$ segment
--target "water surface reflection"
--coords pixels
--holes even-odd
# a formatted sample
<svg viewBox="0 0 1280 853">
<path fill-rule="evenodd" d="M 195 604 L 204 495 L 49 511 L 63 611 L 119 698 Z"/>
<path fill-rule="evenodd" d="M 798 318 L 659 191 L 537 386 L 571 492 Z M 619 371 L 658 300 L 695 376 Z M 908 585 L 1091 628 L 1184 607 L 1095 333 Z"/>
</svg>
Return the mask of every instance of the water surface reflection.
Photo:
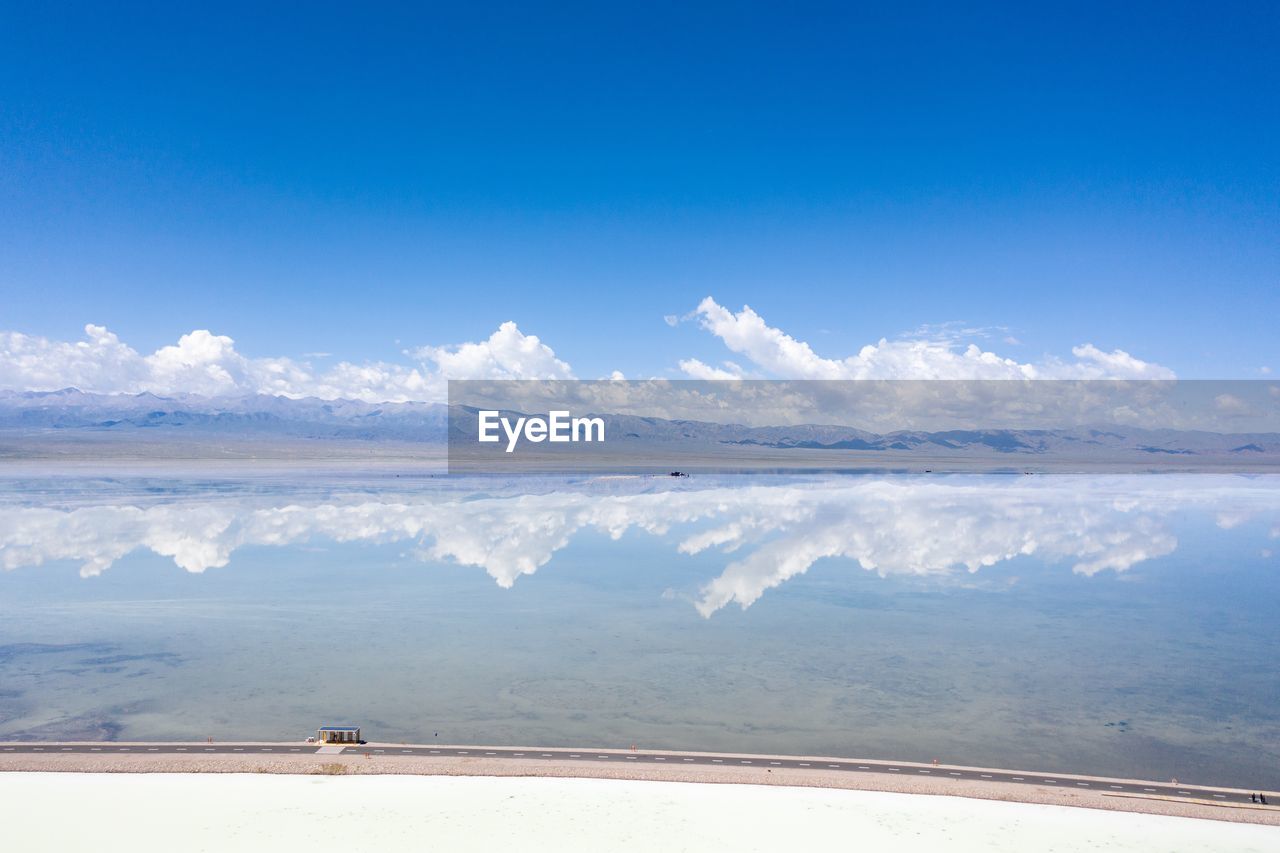
<svg viewBox="0 0 1280 853">
<path fill-rule="evenodd" d="M 680 487 L 649 478 L 607 478 L 563 482 L 542 491 L 493 494 L 492 484 L 379 494 L 356 491 L 300 500 L 287 495 L 225 494 L 217 498 L 123 499 L 85 506 L 10 505 L 0 519 L 0 566 L 11 569 L 61 560 L 76 561 L 84 577 L 100 574 L 126 555 L 142 548 L 171 559 L 178 567 L 196 573 L 229 565 L 236 550 L 257 546 L 287 547 L 322 540 L 344 543 L 411 543 L 418 558 L 481 568 L 504 589 L 546 565 L 581 532 L 592 529 L 618 541 L 630 530 L 672 539 L 673 550 L 682 556 L 714 551 L 725 556 L 723 572 L 700 586 L 695 606 L 706 617 L 732 602 L 746 609 L 764 593 L 827 558 L 844 558 L 880 575 L 946 575 L 963 570 L 971 573 L 1022 556 L 1068 565 L 1074 573 L 1121 572 L 1178 548 L 1170 519 L 1184 512 L 1202 512 L 1226 530 L 1255 517 L 1269 521 L 1271 538 L 1280 537 L 1280 483 L 1271 478 L 1195 476 L 910 479 L 845 478 L 776 482 L 713 481 L 705 487 Z"/>
<path fill-rule="evenodd" d="M 322 719 L 353 718 L 379 739 L 580 745 L 591 744 L 895 757 L 1258 785 L 1277 783 L 1280 681 L 1274 663 L 1280 595 L 1273 549 L 1280 534 L 1280 485 L 1270 479 L 1200 475 L 1123 477 L 652 479 L 423 481 L 407 484 L 302 481 L 286 486 L 105 481 L 10 482 L 0 496 L 0 674 L 0 737 L 183 738 L 295 738 Z"/>
</svg>

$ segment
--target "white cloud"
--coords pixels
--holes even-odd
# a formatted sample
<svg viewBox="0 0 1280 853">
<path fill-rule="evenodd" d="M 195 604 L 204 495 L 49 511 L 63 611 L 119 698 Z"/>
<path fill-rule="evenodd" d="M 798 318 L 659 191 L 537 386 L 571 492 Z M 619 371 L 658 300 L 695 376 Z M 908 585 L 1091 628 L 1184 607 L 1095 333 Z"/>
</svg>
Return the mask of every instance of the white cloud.
<svg viewBox="0 0 1280 853">
<path fill-rule="evenodd" d="M 1106 352 L 1089 343 L 1073 348 L 1074 362 L 1051 358 L 1038 363 L 1024 363 L 983 350 L 975 344 L 961 345 L 955 329 L 944 327 L 931 337 L 879 341 L 862 347 L 856 355 L 834 359 L 821 356 L 809 345 L 768 324 L 748 305 L 735 314 L 707 296 L 694 311 L 702 327 L 720 339 L 732 352 L 745 356 L 763 377 L 802 379 L 1117 379 L 1174 379 L 1172 370 L 1145 362 L 1121 350 Z M 681 369 L 692 378 L 730 378 L 711 374 L 724 373 L 693 358 L 680 362 Z"/>
<path fill-rule="evenodd" d="M 730 380 L 743 378 L 744 372 L 739 366 L 731 362 L 725 362 L 725 367 L 719 368 L 705 364 L 699 360 L 690 358 L 679 361 L 680 368 L 685 374 L 694 379 L 705 380 Z"/>
<path fill-rule="evenodd" d="M 307 361 L 288 358 L 250 358 L 236 351 L 234 339 L 199 329 L 148 355 L 141 354 L 102 326 L 86 325 L 84 341 L 65 342 L 14 332 L 0 332 L 0 389 L 43 391 L 74 387 L 83 391 L 107 394 L 118 393 L 195 394 L 210 396 L 257 394 L 386 402 L 443 400 L 447 379 L 572 379 L 572 369 L 535 336 L 523 334 L 514 322 L 505 322 L 485 341 L 438 347 L 422 347 L 405 353 L 413 363 L 371 362 L 343 362 L 320 370 Z"/>
<path fill-rule="evenodd" d="M 523 334 L 514 322 L 506 321 L 484 342 L 442 347 L 425 346 L 410 352 L 423 362 L 435 363 L 439 372 L 450 378 L 467 379 L 573 379 L 573 374 L 568 364 L 556 358 L 553 350 L 541 342 L 537 336 Z"/>
<path fill-rule="evenodd" d="M 448 379 L 573 379 L 574 371 L 546 344 L 508 320 L 484 340 L 444 346 L 422 346 L 404 350 L 405 360 L 314 364 L 309 358 L 250 357 L 238 352 L 233 338 L 198 329 L 149 354 L 139 352 L 102 326 L 86 325 L 84 340 L 66 342 L 15 332 L 0 332 L 0 389 L 51 391 L 69 387 L 103 394 L 149 392 L 164 395 L 189 393 L 210 396 L 255 394 L 387 402 L 443 400 Z M 1171 370 L 1141 360 L 1121 350 L 1103 351 L 1089 343 L 1073 348 L 1071 361 L 1052 358 L 1027 364 L 963 342 L 963 337 L 991 337 L 995 330 L 949 324 L 921 327 L 910 338 L 883 339 L 841 359 L 822 356 L 809 345 L 770 325 L 749 306 L 734 314 L 707 296 L 690 316 L 746 361 L 710 363 L 691 357 L 678 362 L 683 375 L 697 379 L 778 378 L 817 379 L 953 378 L 1000 379 L 1043 378 L 1173 378 Z M 685 318 L 667 316 L 665 322 L 678 323 Z"/>
<path fill-rule="evenodd" d="M 1248 404 L 1237 396 L 1229 393 L 1224 393 L 1214 397 L 1214 403 L 1215 407 L 1218 411 L 1228 415 L 1243 415 L 1250 414 L 1251 410 Z"/>
<path fill-rule="evenodd" d="M 1167 368 L 1141 360 L 1122 350 L 1104 352 L 1091 343 L 1073 347 L 1072 353 L 1077 359 L 1075 363 L 1049 360 L 1042 367 L 1042 378 L 1075 379 L 1133 379 L 1156 380 L 1176 378 L 1174 372 Z"/>
</svg>

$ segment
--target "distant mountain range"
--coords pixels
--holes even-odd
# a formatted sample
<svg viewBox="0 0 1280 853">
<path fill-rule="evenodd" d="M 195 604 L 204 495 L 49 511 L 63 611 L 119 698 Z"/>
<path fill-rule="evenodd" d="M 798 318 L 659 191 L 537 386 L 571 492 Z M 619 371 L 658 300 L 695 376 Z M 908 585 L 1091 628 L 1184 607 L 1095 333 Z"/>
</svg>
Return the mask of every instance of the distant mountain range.
<svg viewBox="0 0 1280 853">
<path fill-rule="evenodd" d="M 361 441 L 440 442 L 444 441 L 448 407 L 437 403 L 394 403 L 372 404 L 347 400 L 296 399 L 265 395 L 219 398 L 185 395 L 163 397 L 148 393 L 133 395 L 101 395 L 70 388 L 49 392 L 22 392 L 0 391 L 0 431 L 77 431 L 86 435 L 146 431 L 153 440 L 168 435 L 199 433 L 248 438 L 331 439 Z"/>
<path fill-rule="evenodd" d="M 1057 429 L 960 429 L 933 431 L 907 430 L 877 433 L 839 425 L 801 425 L 754 427 L 741 425 L 620 415 L 604 415 L 609 443 L 618 448 L 628 442 L 638 447 L 691 451 L 715 449 L 719 456 L 738 449 L 744 457 L 765 451 L 843 451 L 842 456 L 873 456 L 951 458 L 1053 457 L 1066 459 L 1115 458 L 1167 460 L 1190 457 L 1255 460 L 1268 457 L 1280 462 L 1280 433 L 1248 433 L 1224 434 L 1202 431 L 1106 426 Z M 467 410 L 468 417 L 456 417 L 450 426 L 454 436 L 469 440 L 475 433 L 474 410 Z"/>
<path fill-rule="evenodd" d="M 42 442 L 64 444 L 77 440 L 146 445 L 180 442 L 197 449 L 202 442 L 257 442 L 280 446 L 386 444 L 442 447 L 452 427 L 457 438 L 474 436 L 474 409 L 459 410 L 451 428 L 448 407 L 440 403 L 366 403 L 346 400 L 296 399 L 263 395 L 223 398 L 196 396 L 100 395 L 69 388 L 51 392 L 0 392 L 0 442 L 8 444 L 10 457 Z M 844 451 L 839 456 L 1034 458 L 1050 457 L 1076 459 L 1122 456 L 1131 459 L 1190 461 L 1195 457 L 1246 462 L 1280 458 L 1280 433 L 1220 433 L 1106 426 L 1068 429 L 897 431 L 881 434 L 838 425 L 812 425 L 760 427 L 621 415 L 605 415 L 608 445 L 748 455 L 794 451 L 807 457 L 822 451 Z"/>
<path fill-rule="evenodd" d="M 624 435 L 656 441 L 696 440 L 730 446 L 784 449 L 950 453 L 968 451 L 1007 454 L 1081 453 L 1122 450 L 1161 455 L 1246 454 L 1280 453 L 1280 433 L 1221 434 L 1201 431 L 1151 430 L 1128 427 L 1010 430 L 989 430 L 897 431 L 881 434 L 842 426 L 814 425 L 755 427 L 615 416 L 608 418 L 611 435 Z"/>
</svg>

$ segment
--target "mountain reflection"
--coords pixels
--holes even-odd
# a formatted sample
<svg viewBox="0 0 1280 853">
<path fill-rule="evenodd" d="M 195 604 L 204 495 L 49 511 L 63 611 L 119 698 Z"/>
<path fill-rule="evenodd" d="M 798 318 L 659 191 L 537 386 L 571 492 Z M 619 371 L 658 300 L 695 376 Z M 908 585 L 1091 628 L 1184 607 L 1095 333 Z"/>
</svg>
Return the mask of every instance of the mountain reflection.
<svg viewBox="0 0 1280 853">
<path fill-rule="evenodd" d="M 1271 523 L 1271 538 L 1280 537 L 1280 484 L 1272 478 L 1196 476 L 886 479 L 854 478 L 777 482 L 714 480 L 703 486 L 636 479 L 567 483 L 541 494 L 458 490 L 297 498 L 252 494 L 146 502 L 117 498 L 97 504 L 82 498 L 69 507 L 52 500 L 0 507 L 0 566 L 9 570 L 57 561 L 78 561 L 83 577 L 97 575 L 134 550 L 150 550 L 192 573 L 227 566 L 238 549 L 251 546 L 291 546 L 318 540 L 367 544 L 413 542 L 418 558 L 481 568 L 505 589 L 547 564 L 583 530 L 593 530 L 617 540 L 632 530 L 668 540 L 679 554 L 723 553 L 724 570 L 701 586 L 694 604 L 705 618 L 733 602 L 746 609 L 767 590 L 803 573 L 822 558 L 844 558 L 881 575 L 942 575 L 979 570 L 1023 555 L 1070 566 L 1075 573 L 1122 572 L 1141 562 L 1173 553 L 1178 547 L 1171 516 L 1197 511 L 1225 530 L 1257 517 Z"/>
</svg>

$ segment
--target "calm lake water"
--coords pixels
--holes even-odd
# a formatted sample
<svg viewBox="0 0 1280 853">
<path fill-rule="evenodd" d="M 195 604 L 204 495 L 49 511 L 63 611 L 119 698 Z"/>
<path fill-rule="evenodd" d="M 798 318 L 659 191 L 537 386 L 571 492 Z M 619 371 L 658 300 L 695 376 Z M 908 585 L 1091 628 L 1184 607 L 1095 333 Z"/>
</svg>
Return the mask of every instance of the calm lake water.
<svg viewBox="0 0 1280 853">
<path fill-rule="evenodd" d="M 832 478 L 332 479 L 303 475 L 268 480 L 36 477 L 0 479 L 0 739 L 299 739 L 324 722 L 358 722 L 370 740 L 666 748 L 879 757 L 1273 787 L 1280 777 L 1280 480 L 1229 476 Z"/>
</svg>

